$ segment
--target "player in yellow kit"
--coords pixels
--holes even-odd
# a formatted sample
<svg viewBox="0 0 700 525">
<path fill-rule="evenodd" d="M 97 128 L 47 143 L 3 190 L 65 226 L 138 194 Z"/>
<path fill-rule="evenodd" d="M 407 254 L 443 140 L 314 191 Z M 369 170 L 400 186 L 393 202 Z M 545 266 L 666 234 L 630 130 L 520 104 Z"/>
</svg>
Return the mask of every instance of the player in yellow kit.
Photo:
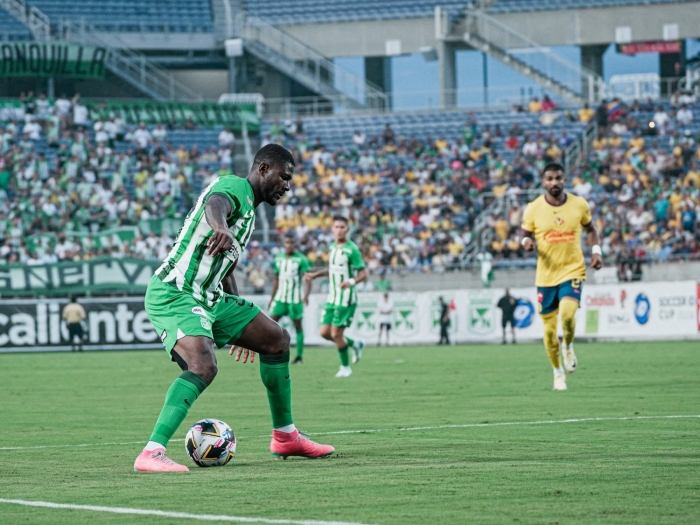
<svg viewBox="0 0 700 525">
<path fill-rule="evenodd" d="M 598 234 L 593 224 L 589 205 L 585 199 L 564 191 L 566 177 L 562 165 L 555 163 L 546 165 L 542 173 L 542 183 L 546 193 L 528 204 L 524 213 L 522 226 L 523 234 L 522 245 L 528 252 L 537 249 L 538 255 L 536 275 L 536 283 L 538 294 L 539 312 L 544 324 L 544 345 L 554 370 L 554 390 L 567 390 L 565 368 L 570 374 L 577 369 L 577 361 L 573 347 L 575 328 L 575 314 L 580 302 L 582 285 L 586 277 L 586 267 L 581 245 L 581 231 L 585 229 L 587 241 L 592 245 L 591 269 L 600 269 L 602 265 Z M 559 312 L 561 316 L 564 338 L 560 349 L 557 332 Z M 563 354 L 564 368 L 560 362 Z"/>
</svg>

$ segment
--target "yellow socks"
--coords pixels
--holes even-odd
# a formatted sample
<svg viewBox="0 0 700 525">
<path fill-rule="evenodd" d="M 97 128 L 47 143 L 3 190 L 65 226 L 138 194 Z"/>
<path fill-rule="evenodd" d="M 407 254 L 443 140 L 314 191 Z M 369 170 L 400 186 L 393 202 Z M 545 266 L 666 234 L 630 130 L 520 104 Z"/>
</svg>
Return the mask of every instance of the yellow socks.
<svg viewBox="0 0 700 525">
<path fill-rule="evenodd" d="M 557 310 L 545 316 L 541 316 L 544 324 L 544 346 L 553 368 L 557 369 L 561 368 L 561 363 L 559 343 L 557 335 L 558 314 Z"/>
<path fill-rule="evenodd" d="M 560 303 L 559 308 L 561 312 L 562 327 L 565 345 L 570 345 L 574 339 L 576 324 L 575 315 L 579 305 L 577 301 L 564 299 Z"/>
</svg>

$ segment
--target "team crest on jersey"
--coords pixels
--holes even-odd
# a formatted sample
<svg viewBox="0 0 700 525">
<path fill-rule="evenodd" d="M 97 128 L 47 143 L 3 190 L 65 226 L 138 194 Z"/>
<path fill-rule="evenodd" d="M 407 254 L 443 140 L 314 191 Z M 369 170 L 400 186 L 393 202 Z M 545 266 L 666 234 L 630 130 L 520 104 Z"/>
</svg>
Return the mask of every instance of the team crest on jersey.
<svg viewBox="0 0 700 525">
<path fill-rule="evenodd" d="M 211 324 L 210 320 L 206 317 L 202 316 L 200 319 L 201 326 L 206 330 L 210 330 L 211 328 Z"/>
<path fill-rule="evenodd" d="M 554 219 L 555 223 L 559 226 L 562 226 L 565 222 L 561 217 L 557 216 Z"/>
</svg>

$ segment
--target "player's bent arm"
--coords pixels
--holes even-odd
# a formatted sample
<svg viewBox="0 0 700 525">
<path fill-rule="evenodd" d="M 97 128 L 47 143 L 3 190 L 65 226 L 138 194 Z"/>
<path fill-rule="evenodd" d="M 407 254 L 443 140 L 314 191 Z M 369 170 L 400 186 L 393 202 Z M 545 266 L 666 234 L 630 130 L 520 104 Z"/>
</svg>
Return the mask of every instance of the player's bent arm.
<svg viewBox="0 0 700 525">
<path fill-rule="evenodd" d="M 214 194 L 207 201 L 205 208 L 205 217 L 207 222 L 214 231 L 208 242 L 208 248 L 207 253 L 213 257 L 230 249 L 233 242 L 233 237 L 229 231 L 226 220 L 232 209 L 230 201 L 222 195 Z"/>
<path fill-rule="evenodd" d="M 304 275 L 304 280 L 308 282 L 312 281 L 317 278 L 322 277 L 327 277 L 329 274 L 329 270 L 327 267 L 326 269 L 317 271 L 315 272 L 309 272 Z"/>
<path fill-rule="evenodd" d="M 234 295 L 238 296 L 238 290 L 237 285 L 234 274 L 235 269 L 238 261 L 237 260 L 227 273 L 222 280 L 222 286 L 225 293 Z"/>
<path fill-rule="evenodd" d="M 367 273 L 365 268 L 359 270 L 357 275 L 349 280 L 341 283 L 340 288 L 345 289 L 349 288 L 367 279 Z"/>
<path fill-rule="evenodd" d="M 275 273 L 274 277 L 271 294 L 270 300 L 268 306 L 268 310 L 272 303 L 277 292 L 279 285 L 279 275 Z"/>
<path fill-rule="evenodd" d="M 535 247 L 534 235 L 533 232 L 521 228 L 521 244 L 526 251 L 534 251 Z"/>
<path fill-rule="evenodd" d="M 304 293 L 303 300 L 304 304 L 308 305 L 308 301 L 310 294 L 312 286 L 312 280 L 308 279 L 307 281 L 306 276 L 308 274 L 304 274 Z"/>
<path fill-rule="evenodd" d="M 357 275 L 354 277 L 355 283 L 356 284 L 367 280 L 367 272 L 365 268 L 364 268 L 360 270 L 359 270 Z"/>
<path fill-rule="evenodd" d="M 592 269 L 600 269 L 602 266 L 602 253 L 601 251 L 599 235 L 592 221 L 582 227 L 586 232 L 586 237 L 589 243 L 592 247 L 592 253 L 590 265 Z"/>
</svg>

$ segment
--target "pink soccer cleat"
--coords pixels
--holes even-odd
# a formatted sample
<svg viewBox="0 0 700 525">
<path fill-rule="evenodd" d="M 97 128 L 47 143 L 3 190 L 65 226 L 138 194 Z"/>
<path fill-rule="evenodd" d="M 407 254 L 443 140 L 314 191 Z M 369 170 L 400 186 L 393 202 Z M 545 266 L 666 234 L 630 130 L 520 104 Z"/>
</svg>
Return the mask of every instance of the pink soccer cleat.
<svg viewBox="0 0 700 525">
<path fill-rule="evenodd" d="M 165 448 L 159 448 L 149 451 L 144 449 L 140 455 L 136 458 L 134 465 L 134 470 L 138 472 L 189 472 L 188 467 L 178 464 L 167 457 Z"/>
<path fill-rule="evenodd" d="M 290 433 L 273 430 L 273 434 L 270 449 L 273 455 L 277 458 L 285 459 L 290 456 L 299 456 L 311 459 L 327 457 L 335 451 L 334 447 L 316 443 L 300 433 L 297 429 Z"/>
</svg>

